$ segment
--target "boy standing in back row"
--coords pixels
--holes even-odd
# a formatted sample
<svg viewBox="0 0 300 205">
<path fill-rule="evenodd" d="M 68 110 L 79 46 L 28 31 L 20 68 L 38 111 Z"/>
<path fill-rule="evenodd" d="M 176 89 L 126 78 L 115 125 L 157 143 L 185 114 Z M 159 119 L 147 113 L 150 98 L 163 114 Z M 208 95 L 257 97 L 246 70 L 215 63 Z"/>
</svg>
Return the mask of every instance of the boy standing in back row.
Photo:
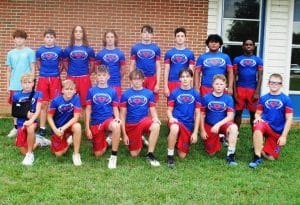
<svg viewBox="0 0 300 205">
<path fill-rule="evenodd" d="M 25 46 L 27 37 L 27 33 L 24 30 L 16 29 L 12 35 L 15 43 L 15 48 L 9 51 L 7 55 L 7 59 L 6 64 L 8 68 L 7 71 L 7 90 L 9 93 L 8 103 L 12 104 L 11 103 L 14 92 L 22 90 L 21 80 L 21 76 L 26 73 L 30 73 L 35 74 L 35 64 L 36 60 L 34 51 L 31 49 Z M 16 118 L 14 118 L 14 126 L 7 136 L 8 137 L 15 137 L 17 134 L 17 125 Z"/>
</svg>

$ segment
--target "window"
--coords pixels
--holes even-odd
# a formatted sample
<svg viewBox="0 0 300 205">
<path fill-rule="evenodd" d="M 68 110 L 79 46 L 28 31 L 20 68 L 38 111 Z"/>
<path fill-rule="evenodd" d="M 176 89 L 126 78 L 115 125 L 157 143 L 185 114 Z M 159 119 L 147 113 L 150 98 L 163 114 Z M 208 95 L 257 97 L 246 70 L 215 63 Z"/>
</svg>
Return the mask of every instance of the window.
<svg viewBox="0 0 300 205">
<path fill-rule="evenodd" d="M 256 42 L 256 49 L 255 53 L 260 56 L 262 56 L 262 48 L 260 39 L 262 35 L 262 20 L 263 15 L 262 8 L 263 0 L 224 0 L 223 3 L 222 29 L 222 36 L 224 43 L 223 48 L 223 52 L 227 53 L 232 59 L 237 56 L 241 55 L 243 53 L 241 45 L 243 40 L 248 37 L 253 38 Z"/>
<path fill-rule="evenodd" d="M 300 0 L 295 0 L 294 3 L 294 16 L 293 27 L 292 46 L 291 66 L 290 69 L 290 90 L 293 91 L 300 91 Z"/>
</svg>

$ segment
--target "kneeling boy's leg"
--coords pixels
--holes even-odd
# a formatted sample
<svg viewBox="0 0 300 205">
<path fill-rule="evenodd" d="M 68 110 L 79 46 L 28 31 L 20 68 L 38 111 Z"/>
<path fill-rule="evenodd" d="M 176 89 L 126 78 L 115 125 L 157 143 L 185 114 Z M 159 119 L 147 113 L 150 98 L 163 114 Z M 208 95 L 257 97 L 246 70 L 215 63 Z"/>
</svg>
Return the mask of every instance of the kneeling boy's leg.
<svg viewBox="0 0 300 205">
<path fill-rule="evenodd" d="M 76 123 L 72 125 L 71 129 L 73 134 L 72 133 L 73 137 L 74 153 L 74 154 L 78 154 L 80 149 L 81 137 L 82 133 L 81 135 L 81 127 L 80 123 Z"/>
<path fill-rule="evenodd" d="M 205 130 L 207 134 L 207 138 L 208 139 L 204 140 L 205 149 L 208 154 L 213 155 L 221 149 L 221 145 L 219 137 L 219 135 L 211 132 L 211 130 L 212 126 L 205 124 Z"/>
<path fill-rule="evenodd" d="M 119 147 L 120 139 L 121 132 L 120 121 L 116 120 L 112 120 L 109 124 L 109 129 L 112 133 L 112 151 L 113 151 L 117 152 Z"/>
<path fill-rule="evenodd" d="M 149 130 L 150 130 L 149 139 L 148 153 L 153 153 L 155 149 L 157 141 L 159 136 L 160 128 L 160 123 L 158 122 L 152 122 L 152 123 Z"/>
</svg>

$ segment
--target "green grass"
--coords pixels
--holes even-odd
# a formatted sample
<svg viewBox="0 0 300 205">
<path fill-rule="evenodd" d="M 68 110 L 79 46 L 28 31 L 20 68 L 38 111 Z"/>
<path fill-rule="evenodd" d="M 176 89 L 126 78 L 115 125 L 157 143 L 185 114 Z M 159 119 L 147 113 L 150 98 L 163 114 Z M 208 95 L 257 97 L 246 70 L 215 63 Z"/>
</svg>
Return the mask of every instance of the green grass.
<svg viewBox="0 0 300 205">
<path fill-rule="evenodd" d="M 300 154 L 299 129 L 293 129 L 290 133 L 287 144 L 283 149 L 281 158 L 277 161 L 266 161 L 256 170 L 248 168 L 248 164 L 252 157 L 250 131 L 249 126 L 242 126 L 237 149 L 237 160 L 239 164 L 237 167 L 229 167 L 224 160 L 226 148 L 212 158 L 204 152 L 203 145 L 200 141 L 192 147 L 187 158 L 183 160 L 176 158 L 176 169 L 168 169 L 165 162 L 166 154 L 166 140 L 167 132 L 166 125 L 162 126 L 161 135 L 155 154 L 161 162 L 162 166 L 157 168 L 150 167 L 146 162 L 144 157 L 146 153 L 145 149 L 141 152 L 141 157 L 134 159 L 130 157 L 126 148 L 122 145 L 118 154 L 118 166 L 116 170 L 107 170 L 107 159 L 110 154 L 110 150 L 102 157 L 97 159 L 92 155 L 90 142 L 83 137 L 81 152 L 83 163 L 82 167 L 73 167 L 71 157 L 71 149 L 63 158 L 55 158 L 48 148 L 39 149 L 35 151 L 35 161 L 33 167 L 25 167 L 21 165 L 22 158 L 14 144 L 14 139 L 9 139 L 5 137 L 11 126 L 11 119 L 0 119 L 0 204 L 181 204 L 300 204 L 300 165 Z"/>
</svg>

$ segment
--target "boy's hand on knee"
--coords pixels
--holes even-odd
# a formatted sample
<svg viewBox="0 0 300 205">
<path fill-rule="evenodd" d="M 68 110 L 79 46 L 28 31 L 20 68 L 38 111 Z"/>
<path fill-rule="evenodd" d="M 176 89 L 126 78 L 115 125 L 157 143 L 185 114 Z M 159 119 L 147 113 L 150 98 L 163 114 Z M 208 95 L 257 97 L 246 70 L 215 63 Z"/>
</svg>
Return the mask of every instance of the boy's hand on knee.
<svg viewBox="0 0 300 205">
<path fill-rule="evenodd" d="M 280 146 L 284 146 L 286 143 L 286 137 L 282 136 L 280 136 L 277 142 L 278 145 Z"/>
</svg>

